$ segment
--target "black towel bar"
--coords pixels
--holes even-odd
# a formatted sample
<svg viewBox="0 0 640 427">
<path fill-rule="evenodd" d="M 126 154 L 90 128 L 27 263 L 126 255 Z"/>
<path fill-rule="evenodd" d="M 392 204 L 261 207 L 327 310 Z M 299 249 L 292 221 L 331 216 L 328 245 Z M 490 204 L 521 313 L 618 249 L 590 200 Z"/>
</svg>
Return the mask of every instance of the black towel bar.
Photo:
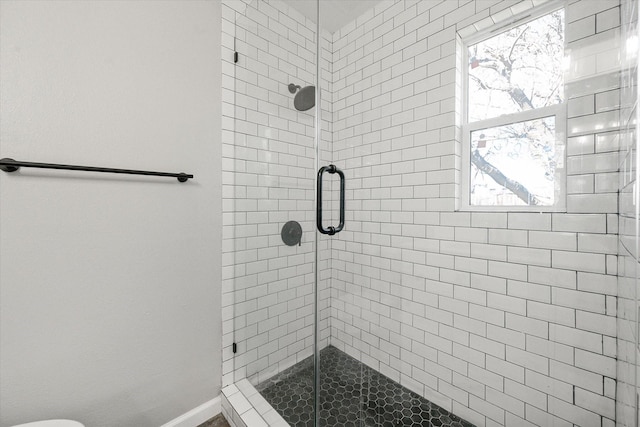
<svg viewBox="0 0 640 427">
<path fill-rule="evenodd" d="M 98 172 L 124 174 L 141 175 L 154 176 L 173 177 L 177 178 L 179 182 L 186 182 L 189 178 L 193 178 L 193 174 L 179 173 L 173 173 L 133 170 L 96 167 L 42 163 L 19 161 L 9 158 L 0 159 L 0 170 L 7 172 L 15 172 L 21 167 L 25 167 L 49 169 L 69 170 L 80 171 Z"/>
</svg>

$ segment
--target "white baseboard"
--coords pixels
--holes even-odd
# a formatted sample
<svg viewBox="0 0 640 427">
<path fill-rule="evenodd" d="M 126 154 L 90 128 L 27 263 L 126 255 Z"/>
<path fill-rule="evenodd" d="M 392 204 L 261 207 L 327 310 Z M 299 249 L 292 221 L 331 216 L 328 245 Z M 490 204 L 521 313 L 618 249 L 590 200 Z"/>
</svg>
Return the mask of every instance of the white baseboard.
<svg viewBox="0 0 640 427">
<path fill-rule="evenodd" d="M 176 418 L 161 426 L 162 427 L 196 427 L 211 418 L 221 413 L 221 396 L 219 396 L 199 406 Z"/>
</svg>

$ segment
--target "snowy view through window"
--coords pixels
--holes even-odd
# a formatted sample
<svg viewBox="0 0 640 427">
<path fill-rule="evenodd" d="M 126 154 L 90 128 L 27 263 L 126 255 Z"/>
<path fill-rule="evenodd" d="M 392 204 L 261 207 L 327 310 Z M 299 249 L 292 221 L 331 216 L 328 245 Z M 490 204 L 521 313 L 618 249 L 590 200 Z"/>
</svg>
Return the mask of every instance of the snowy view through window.
<svg viewBox="0 0 640 427">
<path fill-rule="evenodd" d="M 556 168 L 561 166 L 564 153 L 556 147 L 556 113 L 548 107 L 563 103 L 564 11 L 559 10 L 526 23 L 514 27 L 476 44 L 468 46 L 468 95 L 467 128 L 470 133 L 470 176 L 469 189 L 471 206 L 553 206 L 558 196 L 558 186 Z"/>
</svg>

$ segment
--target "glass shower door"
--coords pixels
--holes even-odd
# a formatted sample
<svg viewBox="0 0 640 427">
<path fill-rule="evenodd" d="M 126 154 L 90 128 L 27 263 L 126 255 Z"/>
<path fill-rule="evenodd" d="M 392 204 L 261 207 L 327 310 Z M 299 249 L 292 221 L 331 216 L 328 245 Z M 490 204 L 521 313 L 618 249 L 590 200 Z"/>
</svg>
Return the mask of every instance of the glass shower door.
<svg viewBox="0 0 640 427">
<path fill-rule="evenodd" d="M 290 425 L 314 425 L 314 351 L 316 341 L 326 341 L 328 334 L 328 309 L 329 251 L 327 241 L 316 242 L 316 207 L 314 202 L 317 169 L 315 85 L 317 80 L 316 23 L 283 2 L 223 0 L 223 167 L 223 375 L 223 385 L 251 383 Z M 320 329 L 320 335 L 316 337 L 316 324 Z"/>
</svg>

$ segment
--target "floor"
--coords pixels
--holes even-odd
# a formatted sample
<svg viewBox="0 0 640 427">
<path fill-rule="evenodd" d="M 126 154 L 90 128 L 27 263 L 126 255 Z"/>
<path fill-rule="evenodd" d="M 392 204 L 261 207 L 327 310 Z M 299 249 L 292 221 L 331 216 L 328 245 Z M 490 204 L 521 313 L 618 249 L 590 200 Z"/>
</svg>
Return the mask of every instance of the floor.
<svg viewBox="0 0 640 427">
<path fill-rule="evenodd" d="M 198 426 L 199 427 L 230 427 L 229 423 L 228 423 L 221 413 L 213 418 Z"/>
<path fill-rule="evenodd" d="M 396 426 L 425 427 L 473 427 L 473 425 L 403 387 L 399 384 L 333 347 L 327 347 L 320 352 L 320 426 L 369 427 L 379 426 L 390 427 Z M 283 417 L 293 427 L 313 427 L 313 359 L 309 358 L 257 386 L 258 391 Z"/>
</svg>

